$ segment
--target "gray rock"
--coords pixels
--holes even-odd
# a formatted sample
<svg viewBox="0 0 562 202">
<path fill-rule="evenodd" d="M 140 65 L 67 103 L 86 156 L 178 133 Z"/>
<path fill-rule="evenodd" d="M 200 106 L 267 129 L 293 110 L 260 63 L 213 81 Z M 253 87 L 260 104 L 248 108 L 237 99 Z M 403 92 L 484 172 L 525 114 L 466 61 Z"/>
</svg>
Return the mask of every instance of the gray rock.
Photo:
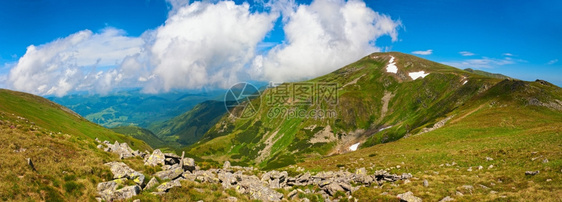
<svg viewBox="0 0 562 202">
<path fill-rule="evenodd" d="M 525 175 L 529 175 L 533 176 L 534 175 L 539 174 L 540 171 L 536 170 L 538 171 L 527 171 L 526 170 Z"/>
<path fill-rule="evenodd" d="M 161 164 L 162 166 L 165 165 L 165 157 L 163 153 L 158 149 L 155 149 L 152 154 L 148 156 L 144 159 L 145 165 L 154 166 Z"/>
<path fill-rule="evenodd" d="M 229 172 L 222 172 L 218 174 L 218 178 L 221 182 L 222 186 L 226 189 L 231 188 L 233 184 L 237 183 L 235 175 Z"/>
<path fill-rule="evenodd" d="M 367 172 L 365 168 L 363 166 L 362 168 L 356 169 L 355 175 L 356 174 L 368 175 L 367 174 Z"/>
<path fill-rule="evenodd" d="M 120 143 L 116 141 L 115 142 L 114 144 L 111 144 L 108 142 L 105 144 L 109 147 L 105 148 L 105 151 L 114 153 L 118 154 L 121 158 L 127 158 L 134 157 L 135 155 L 133 150 L 129 147 L 127 143 Z"/>
<path fill-rule="evenodd" d="M 428 187 L 429 186 L 429 182 L 428 181 L 424 179 L 423 181 L 423 185 L 424 187 Z"/>
<path fill-rule="evenodd" d="M 461 187 L 467 190 L 472 190 L 475 188 L 471 185 L 464 185 Z"/>
<path fill-rule="evenodd" d="M 486 161 L 493 161 L 494 159 L 490 157 L 486 157 Z"/>
<path fill-rule="evenodd" d="M 125 178 L 133 180 L 136 184 L 140 185 L 143 184 L 145 177 L 144 175 L 130 168 L 125 164 L 122 162 L 111 162 L 104 164 L 110 166 L 110 169 L 114 176 L 114 179 Z"/>
<path fill-rule="evenodd" d="M 183 161 L 183 167 L 185 170 L 194 171 L 194 170 L 198 170 L 196 165 L 194 159 L 190 158 L 183 158 L 182 163 Z"/>
<path fill-rule="evenodd" d="M 296 189 L 292 191 L 287 195 L 289 200 L 293 200 L 294 197 L 297 196 L 298 192 Z"/>
<path fill-rule="evenodd" d="M 343 191 L 345 191 L 343 187 L 338 183 L 336 182 L 332 182 L 323 187 L 324 192 L 331 196 L 334 196 L 335 193 L 339 191 L 345 192 Z"/>
<path fill-rule="evenodd" d="M 226 201 L 231 202 L 236 202 L 239 200 L 235 197 L 231 196 L 227 198 Z"/>
<path fill-rule="evenodd" d="M 414 194 L 410 191 L 407 192 L 402 194 L 398 194 L 397 196 L 401 201 L 412 202 L 421 202 L 422 200 L 421 198 L 414 196 Z"/>
<path fill-rule="evenodd" d="M 118 186 L 118 184 L 114 181 L 110 181 L 106 182 L 102 182 L 97 185 L 97 190 L 98 192 L 102 192 L 106 190 L 108 190 L 115 191 Z"/>
<path fill-rule="evenodd" d="M 403 180 L 412 178 L 412 174 L 408 173 L 404 173 L 401 175 L 401 179 Z"/>
<path fill-rule="evenodd" d="M 182 175 L 184 171 L 183 171 L 182 167 L 178 164 L 174 164 L 170 169 L 162 171 L 160 171 L 154 174 L 154 176 L 159 178 L 160 179 L 175 179 L 181 175 Z"/>
<path fill-rule="evenodd" d="M 258 178 L 254 176 L 245 176 L 240 176 L 241 180 L 236 188 L 237 191 L 242 194 L 249 194 L 252 199 L 266 201 L 279 201 L 283 198 L 283 194 L 277 192 L 273 190 L 266 186 L 264 182 L 263 182 Z"/>
<path fill-rule="evenodd" d="M 445 197 L 438 202 L 443 202 L 454 201 L 454 199 L 449 196 L 447 196 Z"/>
<path fill-rule="evenodd" d="M 106 200 L 104 201 L 123 200 L 128 199 L 133 197 L 140 193 L 141 189 L 139 185 L 134 185 L 132 186 L 128 186 L 118 190 L 113 191 L 108 189 L 100 193 L 101 199 Z"/>
<path fill-rule="evenodd" d="M 179 179 L 175 179 L 177 180 L 174 180 L 160 184 L 157 188 L 157 191 L 160 192 L 166 192 L 170 189 L 174 187 L 181 187 L 181 184 Z"/>
<path fill-rule="evenodd" d="M 223 169 L 226 170 L 230 169 L 231 165 L 229 161 L 225 161 L 223 164 Z"/>
<path fill-rule="evenodd" d="M 144 188 L 144 190 L 150 189 L 156 186 L 157 184 L 158 186 L 158 182 L 155 177 L 152 177 L 149 181 Z"/>
</svg>

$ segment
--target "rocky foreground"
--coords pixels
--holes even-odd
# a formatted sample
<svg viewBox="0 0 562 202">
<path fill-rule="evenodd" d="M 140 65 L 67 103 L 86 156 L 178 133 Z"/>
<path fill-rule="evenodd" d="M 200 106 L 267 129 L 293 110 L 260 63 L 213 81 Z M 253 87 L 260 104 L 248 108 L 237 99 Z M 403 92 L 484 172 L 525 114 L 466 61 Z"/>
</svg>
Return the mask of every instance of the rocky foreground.
<svg viewBox="0 0 562 202">
<path fill-rule="evenodd" d="M 368 174 L 365 168 L 357 169 L 355 173 L 345 171 L 327 172 L 320 172 L 314 175 L 308 172 L 299 174 L 295 176 L 289 176 L 286 171 L 275 171 L 263 172 L 251 167 L 230 166 L 230 162 L 226 161 L 221 169 L 201 170 L 192 158 L 188 158 L 170 153 L 163 153 L 157 149 L 150 154 L 146 152 L 133 151 L 126 143 L 116 143 L 112 144 L 106 141 L 102 143 L 96 139 L 99 148 L 109 152 L 117 153 L 121 158 L 138 157 L 144 158 L 144 164 L 150 166 L 160 166 L 163 170 L 156 173 L 147 181 L 147 176 L 132 169 L 123 162 L 110 162 L 105 164 L 111 168 L 114 180 L 99 183 L 97 189 L 99 194 L 98 201 L 108 201 L 128 199 L 145 191 L 149 191 L 153 194 L 160 195 L 165 194 L 172 188 L 181 186 L 181 180 L 187 180 L 202 183 L 213 183 L 220 184 L 226 189 L 234 188 L 238 193 L 249 195 L 253 199 L 265 201 L 296 200 L 299 192 L 306 193 L 315 193 L 307 188 L 304 192 L 300 187 L 312 185 L 319 187 L 320 193 L 328 202 L 338 193 L 343 193 L 351 199 L 351 193 L 363 186 L 369 186 L 373 184 L 381 185 L 386 182 L 392 182 L 400 180 L 407 180 L 413 176 L 408 173 L 398 175 L 389 173 L 383 170 L 377 170 L 372 174 Z M 422 201 L 409 192 L 397 196 L 403 200 L 410 201 Z M 274 190 L 277 189 L 293 190 L 287 196 Z M 237 201 L 232 196 L 231 201 Z"/>
</svg>

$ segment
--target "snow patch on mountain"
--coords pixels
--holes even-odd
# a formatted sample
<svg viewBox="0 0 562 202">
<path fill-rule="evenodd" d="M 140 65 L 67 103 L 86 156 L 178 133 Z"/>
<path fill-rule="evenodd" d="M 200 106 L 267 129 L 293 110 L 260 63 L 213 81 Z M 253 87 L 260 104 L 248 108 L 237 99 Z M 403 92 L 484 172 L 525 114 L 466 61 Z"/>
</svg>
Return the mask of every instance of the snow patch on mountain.
<svg viewBox="0 0 562 202">
<path fill-rule="evenodd" d="M 395 58 L 392 55 L 391 58 L 389 62 L 389 63 L 386 68 L 387 72 L 394 73 L 396 74 L 398 70 L 398 69 L 395 62 L 394 61 Z"/>
<path fill-rule="evenodd" d="M 428 75 L 430 74 L 428 73 L 423 72 L 425 71 L 421 71 L 417 72 L 413 72 L 409 73 L 409 76 L 414 80 L 415 80 L 421 77 L 422 78 L 423 78 Z"/>
</svg>

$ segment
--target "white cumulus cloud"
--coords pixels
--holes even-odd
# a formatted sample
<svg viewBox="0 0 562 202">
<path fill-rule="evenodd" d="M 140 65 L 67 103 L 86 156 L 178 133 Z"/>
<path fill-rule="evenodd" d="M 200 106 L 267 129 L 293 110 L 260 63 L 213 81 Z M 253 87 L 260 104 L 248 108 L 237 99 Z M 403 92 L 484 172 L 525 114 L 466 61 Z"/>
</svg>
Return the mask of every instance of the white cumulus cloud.
<svg viewBox="0 0 562 202">
<path fill-rule="evenodd" d="M 551 65 L 552 65 L 558 62 L 558 59 L 554 59 L 552 60 L 551 60 L 546 64 Z"/>
<path fill-rule="evenodd" d="M 413 51 L 412 54 L 421 55 L 431 55 L 433 52 L 433 50 L 431 49 L 423 51 Z"/>
<path fill-rule="evenodd" d="M 155 79 L 146 87 L 149 91 L 168 90 L 174 88 L 198 88 L 209 85 L 225 87 L 236 82 L 245 65 L 249 63 L 254 57 L 254 53 L 257 45 L 273 27 L 278 15 L 265 13 L 251 13 L 248 4 L 236 5 L 231 0 L 214 4 L 199 2 L 195 2 L 179 9 L 176 14 L 170 17 L 163 26 L 159 27 L 156 31 L 154 42 L 150 48 L 151 62 L 154 66 L 153 74 Z"/>
<path fill-rule="evenodd" d="M 315 77 L 331 72 L 368 54 L 381 49 L 375 46 L 375 40 L 384 35 L 389 35 L 393 41 L 397 40 L 398 30 L 401 25 L 400 20 L 394 20 L 389 16 L 378 13 L 367 7 L 364 2 L 354 0 L 350 1 L 334 0 L 315 0 L 310 5 L 288 6 L 295 9 L 289 12 L 285 6 L 283 14 L 286 22 L 283 28 L 286 37 L 284 43 L 273 48 L 266 54 L 256 57 L 252 65 L 254 77 L 274 81 L 292 81 Z"/>
<path fill-rule="evenodd" d="M 266 81 L 294 81 L 321 76 L 356 60 L 370 53 L 382 50 L 375 45 L 375 41 L 382 36 L 387 35 L 395 42 L 398 37 L 398 31 L 402 25 L 400 21 L 374 11 L 361 0 L 315 0 L 309 5 L 297 3 L 293 0 L 271 0 L 255 4 L 260 8 L 251 8 L 248 3 L 236 4 L 232 1 L 206 1 L 168 0 L 170 7 L 168 18 L 161 26 L 145 31 L 140 37 L 130 37 L 122 30 L 114 28 L 107 28 L 96 33 L 86 29 L 45 44 L 29 46 L 26 53 L 14 64 L 10 64 L 11 69 L 8 75 L 0 75 L 0 79 L 6 80 L 5 86 L 17 90 L 42 95 L 53 95 L 62 96 L 73 91 L 89 91 L 103 94 L 116 88 L 129 87 L 141 87 L 146 92 L 156 93 L 173 89 L 192 89 L 206 87 L 228 87 L 237 82 L 251 78 Z M 275 24 L 282 15 L 281 26 L 285 34 L 284 40 L 278 43 L 264 42 L 264 38 L 273 30 Z"/>
<path fill-rule="evenodd" d="M 61 96 L 73 90 L 81 90 L 80 87 L 91 87 L 96 81 L 91 80 L 92 74 L 104 74 L 104 71 L 97 72 L 95 68 L 102 68 L 106 66 L 114 66 L 119 64 L 125 56 L 135 54 L 140 52 L 140 45 L 144 42 L 138 38 L 125 37 L 123 31 L 112 28 L 108 28 L 99 33 L 94 33 L 88 30 L 81 31 L 64 38 L 58 39 L 52 42 L 38 46 L 31 45 L 27 49 L 26 53 L 19 60 L 10 71 L 8 80 L 10 84 L 14 89 L 42 95 L 47 94 L 52 94 Z M 104 79 L 110 79 L 105 74 Z M 105 84 L 113 81 L 104 81 Z"/>
</svg>

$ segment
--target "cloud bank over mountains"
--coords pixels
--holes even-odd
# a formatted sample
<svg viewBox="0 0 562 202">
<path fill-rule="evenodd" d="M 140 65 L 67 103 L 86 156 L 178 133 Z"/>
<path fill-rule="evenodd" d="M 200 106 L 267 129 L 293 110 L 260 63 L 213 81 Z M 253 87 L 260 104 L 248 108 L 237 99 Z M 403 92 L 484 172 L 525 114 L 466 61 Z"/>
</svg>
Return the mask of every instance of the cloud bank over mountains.
<svg viewBox="0 0 562 202">
<path fill-rule="evenodd" d="M 278 82 L 299 80 L 323 75 L 373 52 L 382 50 L 374 42 L 380 37 L 386 35 L 397 41 L 398 31 L 402 25 L 400 21 L 374 11 L 359 0 L 314 0 L 310 5 L 298 4 L 290 0 L 269 1 L 261 4 L 265 11 L 257 11 L 246 3 L 238 5 L 231 1 L 220 1 L 215 3 L 180 1 L 175 0 L 168 3 L 172 6 L 167 20 L 164 24 L 137 37 L 130 37 L 122 30 L 115 28 L 107 28 L 96 34 L 86 29 L 48 43 L 36 46 L 30 44 L 25 54 L 11 68 L 6 85 L 14 89 L 41 95 L 53 95 L 62 96 L 74 91 L 87 91 L 104 94 L 116 88 L 131 87 L 142 87 L 146 93 L 154 93 L 177 89 L 196 89 L 206 87 L 228 87 L 237 82 L 249 79 Z M 279 20 L 286 39 L 264 51 L 258 51 L 259 46 L 275 27 Z"/>
</svg>

